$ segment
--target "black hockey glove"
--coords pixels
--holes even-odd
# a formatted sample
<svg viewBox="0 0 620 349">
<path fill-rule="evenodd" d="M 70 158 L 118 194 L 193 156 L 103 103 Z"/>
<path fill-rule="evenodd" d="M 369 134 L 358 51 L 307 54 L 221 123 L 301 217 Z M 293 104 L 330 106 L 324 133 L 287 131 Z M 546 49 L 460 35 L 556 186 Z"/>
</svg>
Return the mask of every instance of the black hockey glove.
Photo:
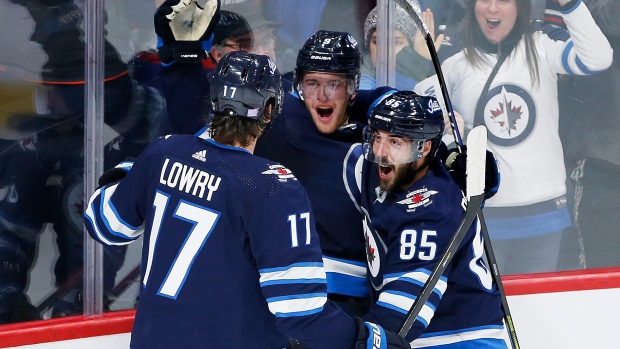
<svg viewBox="0 0 620 349">
<path fill-rule="evenodd" d="M 466 195 L 466 166 L 467 150 L 466 146 L 462 146 L 463 151 L 460 154 L 456 148 L 448 150 L 443 162 L 455 182 Z M 500 182 L 500 174 L 498 165 L 493 153 L 487 150 L 486 153 L 486 162 L 485 181 L 484 196 L 485 200 L 494 196 L 498 190 Z"/>
<path fill-rule="evenodd" d="M 115 167 L 108 170 L 103 173 L 98 180 L 98 185 L 97 189 L 109 184 L 122 180 L 131 169 L 134 163 L 129 161 L 124 161 L 115 166 Z"/>
<path fill-rule="evenodd" d="M 207 0 L 204 9 L 197 4 L 195 0 L 166 0 L 156 11 L 154 17 L 154 24 L 156 33 L 163 43 L 159 48 L 158 55 L 162 62 L 169 63 L 174 60 L 186 63 L 199 63 L 207 56 L 203 47 L 203 42 L 209 40 L 215 26 L 219 20 L 220 0 Z"/>
<path fill-rule="evenodd" d="M 380 326 L 369 322 L 365 322 L 361 319 L 355 316 L 354 319 L 358 333 L 357 341 L 355 347 L 357 349 L 377 348 L 382 349 L 411 349 L 410 344 L 405 339 L 394 333 L 385 330 Z"/>
</svg>

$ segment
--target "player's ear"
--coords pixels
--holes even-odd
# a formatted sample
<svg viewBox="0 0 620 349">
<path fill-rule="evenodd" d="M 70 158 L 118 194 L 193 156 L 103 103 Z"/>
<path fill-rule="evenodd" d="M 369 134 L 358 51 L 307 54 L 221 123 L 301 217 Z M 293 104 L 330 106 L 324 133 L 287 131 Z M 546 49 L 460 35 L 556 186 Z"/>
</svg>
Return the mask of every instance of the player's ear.
<svg viewBox="0 0 620 349">
<path fill-rule="evenodd" d="M 423 148 L 423 156 L 427 156 L 430 152 L 432 148 L 432 141 L 428 140 L 426 140 L 424 145 Z"/>
</svg>

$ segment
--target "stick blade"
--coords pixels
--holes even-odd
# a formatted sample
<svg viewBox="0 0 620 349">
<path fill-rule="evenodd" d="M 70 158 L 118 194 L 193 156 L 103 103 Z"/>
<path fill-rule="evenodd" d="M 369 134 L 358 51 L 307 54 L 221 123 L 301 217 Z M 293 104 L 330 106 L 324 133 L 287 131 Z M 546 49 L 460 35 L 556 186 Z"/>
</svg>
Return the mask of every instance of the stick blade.
<svg viewBox="0 0 620 349">
<path fill-rule="evenodd" d="M 467 175 L 466 179 L 467 193 L 467 201 L 471 200 L 471 197 L 484 194 L 486 162 L 487 128 L 481 124 L 473 128 L 469 133 L 467 137 L 467 150 L 466 167 Z"/>
</svg>

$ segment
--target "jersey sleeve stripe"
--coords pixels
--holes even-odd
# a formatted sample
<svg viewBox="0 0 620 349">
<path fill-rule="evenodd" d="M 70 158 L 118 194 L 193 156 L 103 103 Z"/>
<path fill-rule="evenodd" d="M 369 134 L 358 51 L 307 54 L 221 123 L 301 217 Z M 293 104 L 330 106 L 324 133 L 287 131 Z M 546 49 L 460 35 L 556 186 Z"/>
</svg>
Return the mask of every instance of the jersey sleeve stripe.
<svg viewBox="0 0 620 349">
<path fill-rule="evenodd" d="M 422 308 L 416 319 L 422 323 L 426 328 L 434 315 L 435 311 L 427 302 Z M 408 313 L 409 309 L 413 303 L 411 300 L 411 305 L 407 308 L 403 308 L 399 306 L 394 305 L 393 303 L 389 303 L 378 300 L 376 304 L 385 308 L 393 310 L 401 314 L 405 315 Z"/>
<path fill-rule="evenodd" d="M 95 201 L 100 197 L 100 189 L 96 189 L 98 190 L 92 195 L 87 208 L 84 215 L 86 219 L 90 224 L 94 237 L 101 242 L 107 245 L 125 245 L 133 241 L 135 239 L 123 239 L 119 240 L 119 237 L 115 236 L 111 236 L 112 239 L 103 234 L 99 228 L 94 212 Z"/>
<path fill-rule="evenodd" d="M 299 280 L 305 280 L 308 282 L 313 279 L 315 283 L 326 283 L 326 276 L 325 271 L 322 267 L 322 263 L 300 263 L 281 268 L 264 269 L 259 271 L 261 273 L 260 280 L 261 287 L 275 284 L 290 283 L 300 283 Z"/>
<path fill-rule="evenodd" d="M 327 293 L 311 293 L 309 294 L 301 294 L 267 298 L 268 306 L 271 312 L 278 317 L 282 317 L 301 316 L 320 312 L 323 308 L 327 300 Z"/>
<path fill-rule="evenodd" d="M 108 187 L 103 187 L 100 192 L 101 198 L 101 217 L 109 231 L 113 234 L 130 239 L 135 239 L 136 233 L 140 227 L 134 227 L 127 223 L 119 216 L 117 211 L 110 199 L 116 189 L 118 184 Z"/>
<path fill-rule="evenodd" d="M 350 261 L 323 256 L 323 260 L 324 266 L 326 272 L 330 272 L 352 276 L 366 278 L 366 265 L 360 262 Z"/>
<path fill-rule="evenodd" d="M 408 273 L 392 274 L 386 275 L 384 282 L 384 287 L 391 283 L 396 282 L 406 282 L 417 285 L 422 287 L 427 281 L 430 275 L 429 271 L 421 269 L 416 270 L 416 271 Z M 436 285 L 433 290 L 439 297 L 442 297 L 445 292 L 447 288 L 447 279 L 443 275 L 438 281 Z"/>
<path fill-rule="evenodd" d="M 383 291 L 380 295 L 377 303 L 386 306 L 401 313 L 406 314 L 413 304 L 416 297 L 412 295 L 403 292 L 393 291 Z"/>
<path fill-rule="evenodd" d="M 297 279 L 275 280 L 262 282 L 260 283 L 261 287 L 276 285 L 289 284 L 302 284 L 321 283 L 325 283 L 326 279 L 315 278 L 313 279 Z"/>
<path fill-rule="evenodd" d="M 281 271 L 285 271 L 291 268 L 298 267 L 309 267 L 307 266 L 313 267 L 311 266 L 318 267 L 323 267 L 323 263 L 319 262 L 306 262 L 304 263 L 296 263 L 286 266 L 282 267 L 270 268 L 260 269 L 259 272 L 261 274 L 277 272 Z"/>
</svg>

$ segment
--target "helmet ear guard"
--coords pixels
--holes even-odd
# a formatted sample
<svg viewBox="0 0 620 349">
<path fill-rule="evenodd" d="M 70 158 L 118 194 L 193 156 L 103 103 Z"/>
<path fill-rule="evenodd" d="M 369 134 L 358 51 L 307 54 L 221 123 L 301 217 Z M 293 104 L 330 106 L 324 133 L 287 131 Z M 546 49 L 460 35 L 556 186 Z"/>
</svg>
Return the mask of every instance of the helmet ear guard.
<svg viewBox="0 0 620 349">
<path fill-rule="evenodd" d="M 373 154 L 378 147 L 377 138 L 378 131 L 389 132 L 389 136 L 382 135 L 381 146 L 391 144 L 391 154 L 395 155 L 394 151 L 396 142 L 394 138 L 408 139 L 411 143 L 411 157 L 406 157 L 401 152 L 397 160 L 394 156 L 390 164 L 413 162 L 422 157 L 425 141 L 431 141 L 431 151 L 429 156 L 432 160 L 437 154 L 444 129 L 443 113 L 435 97 L 420 96 L 411 91 L 399 91 L 389 95 L 382 100 L 372 109 L 369 119 L 369 125 L 364 131 L 364 142 L 363 147 L 365 158 L 370 161 L 381 163 L 385 163 L 380 154 Z M 388 143 L 384 143 L 386 138 L 392 138 Z"/>
</svg>

